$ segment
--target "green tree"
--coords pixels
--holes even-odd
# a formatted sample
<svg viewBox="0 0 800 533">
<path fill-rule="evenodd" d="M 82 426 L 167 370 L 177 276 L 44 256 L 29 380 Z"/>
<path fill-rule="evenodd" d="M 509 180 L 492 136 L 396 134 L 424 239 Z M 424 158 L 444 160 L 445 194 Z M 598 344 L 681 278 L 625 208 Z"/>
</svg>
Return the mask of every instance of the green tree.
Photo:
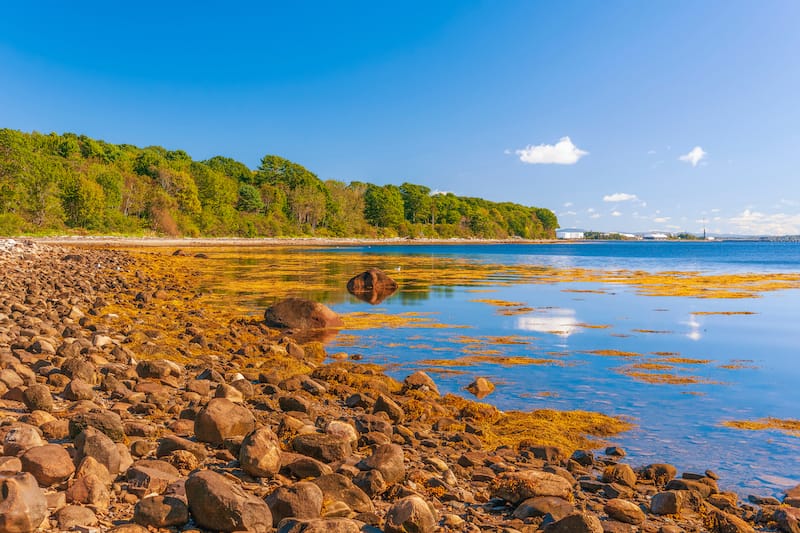
<svg viewBox="0 0 800 533">
<path fill-rule="evenodd" d="M 430 222 L 432 200 L 430 195 L 431 189 L 425 186 L 412 184 L 406 182 L 401 185 L 399 189 L 402 196 L 404 207 L 404 215 L 405 219 L 412 223 Z"/>
<path fill-rule="evenodd" d="M 262 212 L 264 208 L 264 203 L 262 200 L 259 190 L 251 184 L 243 183 L 239 186 L 238 195 L 238 199 L 236 207 L 237 210 L 246 212 L 255 213 Z"/>
<path fill-rule="evenodd" d="M 380 187 L 375 185 L 369 184 L 366 189 L 364 197 L 365 206 L 364 213 L 365 217 L 369 223 L 377 227 L 397 229 L 404 220 L 404 208 L 402 195 L 399 188 L 393 185 L 385 185 Z"/>
</svg>

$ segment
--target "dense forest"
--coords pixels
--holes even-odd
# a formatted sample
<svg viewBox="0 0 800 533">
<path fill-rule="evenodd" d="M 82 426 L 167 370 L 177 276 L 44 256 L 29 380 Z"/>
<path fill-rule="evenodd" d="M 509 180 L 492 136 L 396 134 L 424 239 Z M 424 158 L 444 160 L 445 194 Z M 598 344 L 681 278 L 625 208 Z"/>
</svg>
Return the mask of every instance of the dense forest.
<svg viewBox="0 0 800 533">
<path fill-rule="evenodd" d="M 154 146 L 143 148 L 125 144 L 115 145 L 81 135 L 27 133 L 0 128 L 0 235 L 65 233 L 192 236 L 245 236 L 393 237 L 397 236 L 443 238 L 553 238 L 558 224 L 556 216 L 548 209 L 433 192 L 426 186 L 408 183 L 382 186 L 363 182 L 324 181 L 302 166 L 275 155 L 265 155 L 256 171 L 231 158 L 216 156 L 204 161 L 193 161 L 186 152 Z"/>
</svg>

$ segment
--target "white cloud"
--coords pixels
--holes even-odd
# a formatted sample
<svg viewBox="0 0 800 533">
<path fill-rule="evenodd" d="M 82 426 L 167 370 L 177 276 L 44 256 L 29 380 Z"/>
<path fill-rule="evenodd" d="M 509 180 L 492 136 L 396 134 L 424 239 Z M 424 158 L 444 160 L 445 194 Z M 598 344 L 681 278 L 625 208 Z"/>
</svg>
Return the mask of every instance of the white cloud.
<svg viewBox="0 0 800 533">
<path fill-rule="evenodd" d="M 429 194 L 429 196 L 444 195 L 450 194 L 454 194 L 453 191 L 434 189 Z"/>
<path fill-rule="evenodd" d="M 563 207 L 568 208 L 573 206 L 574 205 L 573 202 L 567 202 L 563 204 Z"/>
<path fill-rule="evenodd" d="M 617 217 L 621 216 L 622 214 L 621 212 L 614 210 L 611 214 L 612 216 Z"/>
<path fill-rule="evenodd" d="M 697 166 L 699 162 L 705 158 L 707 154 L 700 146 L 696 146 L 688 153 L 677 158 L 681 161 L 690 163 L 693 167 Z"/>
<path fill-rule="evenodd" d="M 602 216 L 598 213 L 592 213 L 590 216 L 591 219 L 596 219 L 601 217 Z"/>
<path fill-rule="evenodd" d="M 506 155 L 509 155 L 513 152 L 509 149 L 504 149 L 503 153 Z"/>
<path fill-rule="evenodd" d="M 579 149 L 574 145 L 569 137 L 565 136 L 560 139 L 559 142 L 554 145 L 541 144 L 536 146 L 530 145 L 523 149 L 516 150 L 516 154 L 519 155 L 521 161 L 530 164 L 559 164 L 570 165 L 574 164 L 582 157 L 588 154 L 586 151 Z"/>
<path fill-rule="evenodd" d="M 668 222 L 671 218 L 672 217 L 657 217 L 653 218 L 653 221 L 657 223 L 664 223 Z"/>
<path fill-rule="evenodd" d="M 729 223 L 734 226 L 736 232 L 747 234 L 768 235 L 793 235 L 800 234 L 800 214 L 787 214 L 783 213 L 767 214 L 751 210 L 746 208 L 742 213 L 729 219 Z"/>
<path fill-rule="evenodd" d="M 604 202 L 619 202 L 639 200 L 638 199 L 637 195 L 625 193 L 613 193 L 615 194 L 606 195 L 602 198 Z"/>
</svg>

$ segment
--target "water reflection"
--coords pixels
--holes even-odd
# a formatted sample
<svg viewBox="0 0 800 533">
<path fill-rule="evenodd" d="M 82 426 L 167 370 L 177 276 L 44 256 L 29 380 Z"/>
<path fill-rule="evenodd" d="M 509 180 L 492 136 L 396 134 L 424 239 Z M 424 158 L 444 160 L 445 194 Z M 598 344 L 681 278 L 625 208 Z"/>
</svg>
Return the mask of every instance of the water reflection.
<svg viewBox="0 0 800 533">
<path fill-rule="evenodd" d="M 554 334 L 565 338 L 581 330 L 574 309 L 560 308 L 546 311 L 544 315 L 522 316 L 517 318 L 516 324 L 516 328 L 521 330 Z"/>
<path fill-rule="evenodd" d="M 689 326 L 690 330 L 685 336 L 694 341 L 698 341 L 702 338 L 701 329 L 701 324 L 693 314 L 689 314 L 690 317 L 688 321 L 683 323 Z"/>
</svg>

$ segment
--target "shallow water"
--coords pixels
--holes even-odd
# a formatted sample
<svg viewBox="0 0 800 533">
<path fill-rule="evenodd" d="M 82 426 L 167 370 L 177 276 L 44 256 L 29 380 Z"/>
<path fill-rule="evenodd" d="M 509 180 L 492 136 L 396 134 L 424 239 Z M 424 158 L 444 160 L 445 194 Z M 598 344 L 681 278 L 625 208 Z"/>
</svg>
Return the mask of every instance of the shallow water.
<svg viewBox="0 0 800 533">
<path fill-rule="evenodd" d="M 615 243 L 524 245 L 399 245 L 319 248 L 209 250 L 210 287 L 222 294 L 221 301 L 238 303 L 255 314 L 286 293 L 325 301 L 337 312 L 393 315 L 399 319 L 370 322 L 365 329 L 345 330 L 330 343 L 328 352 L 360 353 L 366 361 L 389 364 L 389 373 L 399 379 L 420 368 L 432 373 L 443 392 L 465 393 L 462 389 L 477 375 L 487 376 L 498 385 L 495 392 L 483 400 L 504 409 L 564 408 L 593 410 L 630 417 L 638 427 L 612 440 L 626 449 L 632 465 L 669 461 L 683 471 L 715 470 L 721 477 L 720 485 L 743 494 L 776 495 L 784 488 L 800 483 L 800 438 L 774 430 L 746 431 L 722 426 L 723 421 L 765 418 L 800 418 L 800 366 L 796 363 L 800 341 L 800 289 L 765 292 L 758 298 L 724 299 L 642 295 L 636 287 L 625 283 L 557 281 L 520 276 L 517 267 L 533 272 L 572 268 L 600 270 L 691 271 L 714 274 L 800 272 L 800 244 L 720 242 L 625 242 Z M 349 296 L 343 287 L 350 276 L 372 265 L 383 269 L 402 283 L 399 292 L 375 307 Z M 523 356 L 532 364 L 501 365 L 495 361 L 504 356 Z M 465 356 L 479 356 L 469 364 L 457 360 Z"/>
</svg>

